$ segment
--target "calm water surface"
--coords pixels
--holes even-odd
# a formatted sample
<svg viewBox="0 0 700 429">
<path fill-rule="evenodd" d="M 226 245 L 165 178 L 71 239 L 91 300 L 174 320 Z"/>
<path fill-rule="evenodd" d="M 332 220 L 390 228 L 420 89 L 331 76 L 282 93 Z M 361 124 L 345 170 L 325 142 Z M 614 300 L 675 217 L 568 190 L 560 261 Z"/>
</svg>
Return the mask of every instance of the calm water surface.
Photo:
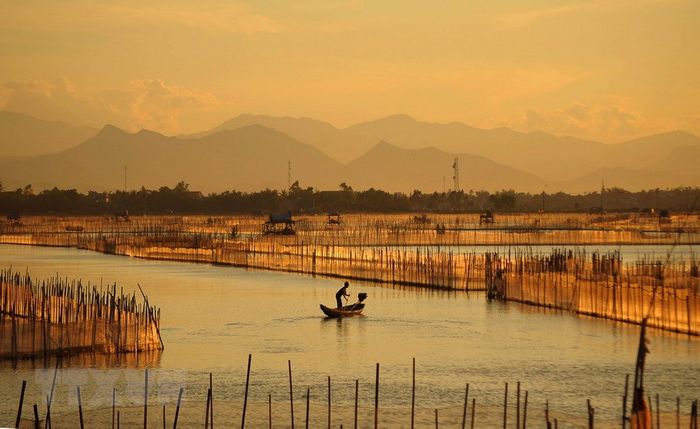
<svg viewBox="0 0 700 429">
<path fill-rule="evenodd" d="M 350 290 L 354 297 L 360 290 L 369 293 L 364 317 L 339 320 L 323 319 L 317 304 L 332 304 L 341 280 L 215 266 L 141 260 L 72 249 L 13 246 L 0 246 L 0 264 L 18 270 L 28 269 L 35 279 L 57 275 L 98 284 L 116 283 L 128 291 L 136 290 L 138 282 L 162 311 L 162 334 L 166 349 L 159 356 L 122 359 L 110 363 L 89 359 L 73 359 L 58 374 L 54 413 L 75 412 L 75 384 L 83 386 L 83 402 L 87 411 L 110 407 L 114 385 L 121 404 L 143 404 L 143 368 L 150 367 L 150 404 L 174 404 L 179 387 L 185 387 L 185 399 L 193 408 L 205 399 L 210 371 L 214 376 L 218 423 L 238 425 L 248 353 L 253 354 L 248 422 L 254 427 L 266 427 L 268 393 L 272 396 L 280 428 L 289 422 L 287 359 L 293 364 L 297 425 L 302 424 L 306 387 L 312 390 L 313 419 L 323 422 L 328 375 L 332 377 L 337 426 L 351 427 L 355 380 L 359 378 L 361 421 L 369 423 L 373 412 L 375 363 L 381 363 L 381 421 L 384 427 L 407 427 L 411 400 L 411 357 L 416 358 L 418 420 L 430 424 L 438 407 L 445 424 L 461 422 L 465 383 L 470 383 L 470 396 L 477 399 L 478 427 L 495 427 L 501 417 L 504 383 L 509 382 L 512 406 L 516 380 L 529 392 L 528 418 L 539 423 L 546 398 L 555 415 L 574 421 L 585 414 L 586 398 L 591 398 L 601 428 L 618 421 L 625 374 L 633 372 L 638 338 L 636 327 L 513 304 L 487 303 L 483 295 L 385 287 L 352 282 Z M 675 410 L 676 395 L 685 402 L 700 395 L 700 341 L 652 330 L 646 377 L 649 394 L 660 394 L 663 410 Z M 6 363 L 0 370 L 0 426 L 13 424 L 22 379 L 29 380 L 28 404 L 41 403 L 50 390 L 53 371 L 25 363 L 16 368 Z M 203 414 L 183 410 L 183 420 L 203 418 Z"/>
</svg>

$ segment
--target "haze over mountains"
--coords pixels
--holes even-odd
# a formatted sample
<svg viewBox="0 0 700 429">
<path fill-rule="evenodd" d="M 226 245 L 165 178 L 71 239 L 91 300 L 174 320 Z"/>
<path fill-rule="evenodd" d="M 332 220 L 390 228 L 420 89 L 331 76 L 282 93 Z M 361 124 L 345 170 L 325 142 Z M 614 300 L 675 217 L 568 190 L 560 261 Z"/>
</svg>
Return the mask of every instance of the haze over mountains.
<svg viewBox="0 0 700 429">
<path fill-rule="evenodd" d="M 70 148 L 82 142 L 97 133 L 97 129 L 86 127 L 75 127 L 61 122 L 45 121 L 24 114 L 4 111 L 0 111 L 0 156 L 30 156 L 56 152 Z"/>
<path fill-rule="evenodd" d="M 109 125 L 100 130 L 77 128 L 0 111 L 1 148 L 0 179 L 7 189 L 32 184 L 36 190 L 55 186 L 83 190 L 111 190 L 124 188 L 124 166 L 127 165 L 127 188 L 171 186 L 181 180 L 188 182 L 191 188 L 203 191 L 282 189 L 287 187 L 287 163 L 292 162 L 292 181 L 298 180 L 302 187 L 312 186 L 318 189 L 336 189 L 342 181 L 358 189 L 374 188 L 408 192 L 417 189 L 426 192 L 452 188 L 452 162 L 459 157 L 461 189 L 488 190 L 513 189 L 532 192 L 548 191 L 586 192 L 599 189 L 602 183 L 631 190 L 699 185 L 700 175 L 696 167 L 700 158 L 700 138 L 679 130 L 616 144 L 608 144 L 569 137 L 559 137 L 542 132 L 522 133 L 506 128 L 480 129 L 460 123 L 438 124 L 419 121 L 405 115 L 396 115 L 343 128 L 313 119 L 251 115 L 240 115 L 208 131 L 187 136 L 169 137 L 150 131 L 129 133 Z M 7 159 L 6 155 L 28 155 L 22 158 Z M 41 148 L 48 148 L 43 155 L 36 155 Z"/>
</svg>

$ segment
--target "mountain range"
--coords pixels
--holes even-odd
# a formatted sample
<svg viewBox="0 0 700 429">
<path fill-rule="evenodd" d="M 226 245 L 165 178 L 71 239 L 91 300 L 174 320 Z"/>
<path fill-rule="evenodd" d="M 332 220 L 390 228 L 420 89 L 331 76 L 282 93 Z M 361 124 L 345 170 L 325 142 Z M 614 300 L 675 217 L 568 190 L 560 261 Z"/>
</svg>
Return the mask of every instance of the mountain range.
<svg viewBox="0 0 700 429">
<path fill-rule="evenodd" d="M 52 187 L 100 190 L 122 189 L 126 173 L 127 188 L 157 188 L 184 180 L 194 189 L 209 192 L 236 190 L 285 189 L 288 185 L 289 164 L 292 181 L 319 189 L 336 189 L 342 181 L 358 189 L 376 188 L 391 191 L 411 192 L 416 189 L 426 192 L 453 188 L 453 161 L 459 159 L 459 185 L 464 190 L 489 190 L 512 189 L 531 192 L 548 191 L 586 192 L 599 189 L 602 183 L 631 190 L 699 185 L 700 174 L 695 167 L 700 159 L 700 138 L 689 133 L 677 131 L 649 136 L 616 144 L 608 144 L 571 137 L 561 137 L 541 132 L 523 133 L 506 128 L 480 129 L 460 123 L 440 124 L 419 121 L 405 115 L 396 115 L 343 128 L 313 119 L 254 115 L 241 115 L 205 132 L 183 136 L 168 136 L 145 130 L 133 134 L 109 125 L 99 130 L 45 121 L 8 112 L 0 112 L 0 179 L 7 189 L 32 184 L 35 190 Z M 51 153 L 36 154 L 42 148 Z"/>
<path fill-rule="evenodd" d="M 62 151 L 78 144 L 97 133 L 98 129 L 86 127 L 75 127 L 64 123 L 40 120 L 20 113 L 0 111 L 0 156 L 31 156 Z"/>
</svg>

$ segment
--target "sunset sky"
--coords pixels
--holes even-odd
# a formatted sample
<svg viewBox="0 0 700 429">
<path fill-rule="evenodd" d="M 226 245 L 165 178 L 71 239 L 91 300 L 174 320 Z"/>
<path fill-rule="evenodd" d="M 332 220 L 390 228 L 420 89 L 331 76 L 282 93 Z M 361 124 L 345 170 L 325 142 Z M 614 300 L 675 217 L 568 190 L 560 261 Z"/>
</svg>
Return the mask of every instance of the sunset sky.
<svg viewBox="0 0 700 429">
<path fill-rule="evenodd" d="M 592 0 L 410 1 L 359 1 L 302 0 L 234 1 L 212 0 L 186 1 L 69 0 L 61 1 L 0 1 L 0 109 L 26 113 L 42 118 L 98 127 L 108 122 L 129 129 L 149 128 L 166 133 L 184 133 L 204 130 L 242 112 L 313 117 L 341 126 L 403 112 L 425 121 L 442 122 L 460 121 L 480 127 L 508 126 L 521 131 L 539 130 L 611 142 L 678 128 L 700 134 L 700 0 Z"/>
</svg>

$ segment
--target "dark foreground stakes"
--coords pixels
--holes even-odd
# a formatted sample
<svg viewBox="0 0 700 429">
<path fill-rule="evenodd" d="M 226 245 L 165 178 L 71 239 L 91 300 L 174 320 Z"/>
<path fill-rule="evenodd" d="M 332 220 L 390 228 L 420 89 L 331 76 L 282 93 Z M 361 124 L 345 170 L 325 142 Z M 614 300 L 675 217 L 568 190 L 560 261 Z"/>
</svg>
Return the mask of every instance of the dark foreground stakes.
<svg viewBox="0 0 700 429">
<path fill-rule="evenodd" d="M 643 357 L 646 352 L 642 351 L 642 359 L 637 361 L 633 390 L 629 393 L 629 374 L 626 378 L 622 401 L 621 428 L 661 428 L 658 394 L 653 403 L 651 396 L 645 397 L 642 384 Z M 565 417 L 555 418 L 547 400 L 544 405 L 544 421 L 528 421 L 529 391 L 521 389 L 521 383 L 517 381 L 514 394 L 509 382 L 504 385 L 502 428 L 526 429 L 528 425 L 539 428 L 557 429 L 560 424 L 569 426 Z M 148 394 L 148 370 L 145 370 L 143 383 L 144 401 L 142 410 L 128 404 L 120 406 L 115 389 L 112 396 L 111 427 L 119 429 L 128 413 L 142 414 L 143 428 L 156 427 L 177 429 L 183 403 L 183 388 L 179 389 L 175 410 L 168 412 L 164 404 L 161 409 L 149 410 Z M 23 380 L 19 395 L 15 427 L 51 428 L 51 404 L 54 399 L 53 394 L 47 398 L 46 404 L 35 404 L 30 408 L 24 403 L 27 382 Z M 272 394 L 268 395 L 267 427 L 295 427 L 294 406 L 292 362 L 288 360 L 289 376 L 289 414 L 285 416 L 272 413 Z M 690 429 L 698 429 L 698 399 L 692 400 L 687 414 L 681 412 L 681 399 L 676 397 L 676 412 L 672 421 L 666 416 L 665 421 L 677 428 L 686 427 Z M 469 384 L 466 384 L 460 424 L 461 429 L 485 427 L 483 423 L 475 421 L 477 398 L 470 398 Z M 215 417 L 213 395 L 214 391 L 213 374 L 210 373 L 206 398 L 202 398 L 206 403 L 205 412 L 201 420 L 205 428 L 214 428 Z M 77 402 L 74 416 L 62 416 L 63 425 L 68 424 L 83 429 L 86 425 L 80 391 L 80 386 L 76 386 Z M 372 398 L 374 406 L 372 419 L 374 429 L 380 427 L 379 418 L 381 412 L 380 389 L 380 365 L 377 364 Z M 404 427 L 414 428 L 416 405 L 415 359 L 413 358 L 411 392 L 411 402 L 405 411 L 406 421 Z M 240 427 L 245 429 L 252 358 L 249 354 L 245 383 L 244 398 L 231 398 L 239 402 L 242 409 Z M 327 428 L 331 429 L 331 417 L 334 412 L 331 391 L 331 378 L 327 377 L 328 392 L 315 392 L 316 397 L 326 397 Z M 359 380 L 355 380 L 354 407 L 351 421 L 343 422 L 339 427 L 358 428 L 358 392 Z M 590 398 L 585 401 L 586 409 L 582 414 L 589 428 L 595 428 L 595 409 Z M 310 428 L 311 389 L 307 388 L 304 396 L 305 402 L 303 423 L 305 428 Z M 440 413 L 437 407 L 434 411 L 434 428 L 440 428 Z M 235 423 L 216 420 L 223 427 L 236 427 Z M 507 419 L 515 414 L 515 421 Z M 640 339 L 644 341 L 643 331 Z M 493 427 L 493 418 L 489 425 Z M 186 426 L 192 426 L 191 420 Z M 130 416 L 133 422 L 135 416 Z"/>
</svg>

